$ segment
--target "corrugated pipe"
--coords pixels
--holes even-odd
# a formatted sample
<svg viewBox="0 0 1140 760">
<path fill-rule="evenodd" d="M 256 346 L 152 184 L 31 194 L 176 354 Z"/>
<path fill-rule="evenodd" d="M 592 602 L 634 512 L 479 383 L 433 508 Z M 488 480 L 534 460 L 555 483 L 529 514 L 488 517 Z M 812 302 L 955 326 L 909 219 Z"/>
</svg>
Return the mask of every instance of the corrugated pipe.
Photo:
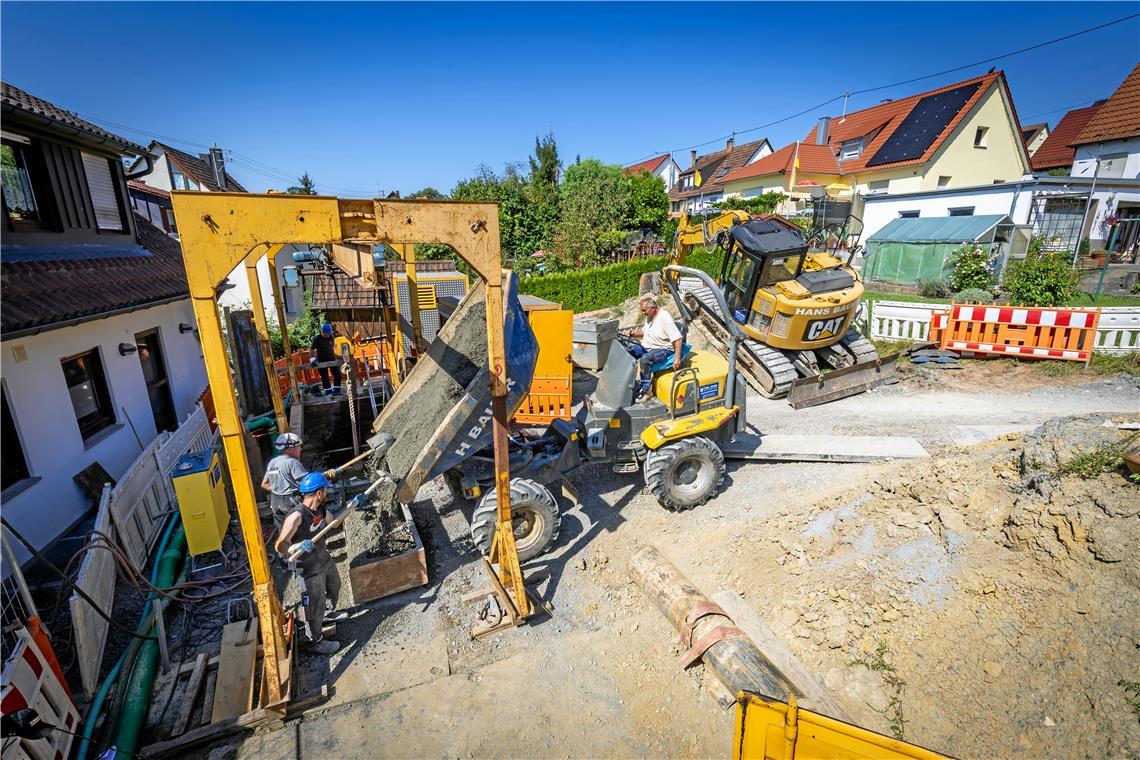
<svg viewBox="0 0 1140 760">
<path fill-rule="evenodd" d="M 137 753 L 139 737 L 144 726 L 151 699 L 158 663 L 159 649 L 157 639 L 144 641 L 138 654 L 138 658 L 126 688 L 124 708 L 118 724 L 114 744 L 118 751 L 116 758 L 134 758 Z M 163 589 L 173 585 L 186 551 L 186 536 L 179 520 L 179 527 L 172 539 L 170 546 L 159 558 L 155 585 Z"/>
<path fill-rule="evenodd" d="M 151 627 L 153 606 L 149 603 L 144 605 L 136 631 L 137 637 L 132 637 L 131 643 L 110 671 L 97 691 L 87 712 L 80 743 L 76 755 L 77 760 L 85 760 L 89 750 L 92 736 L 104 703 L 119 675 L 124 664 L 132 655 L 132 647 L 142 642 L 137 636 L 145 636 Z M 177 515 L 171 515 L 158 547 L 158 556 L 161 557 L 165 552 L 176 529 L 180 527 L 181 521 Z M 156 580 L 160 564 L 157 561 L 152 569 L 150 580 L 153 585 L 157 585 Z"/>
</svg>

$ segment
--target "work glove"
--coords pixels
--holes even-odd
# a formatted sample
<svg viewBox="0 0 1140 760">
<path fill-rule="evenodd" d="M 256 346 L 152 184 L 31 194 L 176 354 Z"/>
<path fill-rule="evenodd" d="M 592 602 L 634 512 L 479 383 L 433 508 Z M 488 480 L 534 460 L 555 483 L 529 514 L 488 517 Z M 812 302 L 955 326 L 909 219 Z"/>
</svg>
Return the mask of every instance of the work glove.
<svg viewBox="0 0 1140 760">
<path fill-rule="evenodd" d="M 326 479 L 332 480 L 336 478 L 338 473 L 336 469 L 329 469 L 322 473 Z"/>
<path fill-rule="evenodd" d="M 315 550 L 315 545 L 311 539 L 306 539 L 298 543 L 291 545 L 289 551 L 290 555 L 310 553 Z"/>
<path fill-rule="evenodd" d="M 310 358 L 309 362 L 312 367 L 316 367 L 318 363 L 318 359 L 314 356 Z"/>
</svg>

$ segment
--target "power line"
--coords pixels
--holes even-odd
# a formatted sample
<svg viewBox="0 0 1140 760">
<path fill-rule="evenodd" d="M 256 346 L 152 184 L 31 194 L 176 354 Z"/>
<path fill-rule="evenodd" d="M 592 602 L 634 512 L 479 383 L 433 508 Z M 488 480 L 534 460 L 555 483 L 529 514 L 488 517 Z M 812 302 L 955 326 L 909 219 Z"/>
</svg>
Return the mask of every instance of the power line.
<svg viewBox="0 0 1140 760">
<path fill-rule="evenodd" d="M 892 83 L 840 94 L 820 104 L 778 120 L 743 130 L 737 130 L 731 134 L 745 134 L 776 125 L 805 114 L 848 96 L 870 93 L 932 78 L 1000 60 L 1055 44 L 1119 24 L 1140 17 L 1139 12 L 1098 25 L 1013 51 L 937 72 Z M 644 160 L 666 153 L 682 152 L 726 140 L 729 134 L 691 146 L 656 151 L 639 160 Z"/>
<path fill-rule="evenodd" d="M 76 112 L 75 115 L 86 120 L 111 126 L 115 128 L 149 136 L 156 139 L 206 149 L 208 150 L 211 146 L 180 138 L 160 134 L 93 116 Z"/>
<path fill-rule="evenodd" d="M 1103 99 L 1098 97 L 1096 98 L 1088 99 L 1058 108 L 1047 111 L 1040 112 L 1024 117 L 1027 119 L 1032 119 L 1081 107 L 1093 104 Z"/>
</svg>

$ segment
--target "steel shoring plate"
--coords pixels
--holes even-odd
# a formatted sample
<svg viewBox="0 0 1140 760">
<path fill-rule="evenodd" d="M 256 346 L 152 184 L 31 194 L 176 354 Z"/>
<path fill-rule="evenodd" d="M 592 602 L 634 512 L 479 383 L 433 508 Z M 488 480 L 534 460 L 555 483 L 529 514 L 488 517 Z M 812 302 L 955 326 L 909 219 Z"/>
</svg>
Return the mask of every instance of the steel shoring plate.
<svg viewBox="0 0 1140 760">
<path fill-rule="evenodd" d="M 721 446 L 726 459 L 766 462 L 837 462 L 856 463 L 900 459 L 925 458 L 929 454 L 915 438 L 895 436 L 804 435 L 792 434 L 761 434 L 746 432 L 736 435 L 733 441 Z"/>
</svg>

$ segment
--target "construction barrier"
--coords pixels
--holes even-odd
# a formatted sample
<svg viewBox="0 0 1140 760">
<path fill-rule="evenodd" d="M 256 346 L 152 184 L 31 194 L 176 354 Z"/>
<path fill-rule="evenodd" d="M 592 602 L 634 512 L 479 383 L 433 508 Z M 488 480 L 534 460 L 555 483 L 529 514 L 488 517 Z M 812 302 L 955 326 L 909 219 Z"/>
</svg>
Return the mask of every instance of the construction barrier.
<svg viewBox="0 0 1140 760">
<path fill-rule="evenodd" d="M 1095 347 L 1100 310 L 1095 308 L 1065 308 L 952 305 L 937 328 L 932 317 L 931 334 L 937 331 L 940 348 L 958 351 L 1013 356 L 1025 358 L 1044 358 L 1088 362 Z"/>
<path fill-rule="evenodd" d="M 16 645 L 11 657 L 5 664 L 2 679 L 1 711 L 7 715 L 28 707 L 44 722 L 64 730 L 52 730 L 42 739 L 22 739 L 4 736 L 4 758 L 34 758 L 38 760 L 62 760 L 68 757 L 74 734 L 79 730 L 79 714 L 66 687 L 52 666 L 52 662 L 26 628 L 18 628 L 15 632 Z"/>
<path fill-rule="evenodd" d="M 387 368 L 393 366 L 388 346 L 383 342 L 351 344 L 357 379 L 362 381 L 367 377 L 374 379 L 382 377 L 389 372 Z M 311 349 L 293 349 L 293 359 L 298 382 L 302 387 L 319 383 L 321 379 L 319 371 L 308 364 L 313 353 Z M 274 368 L 277 374 L 280 388 L 283 395 L 289 391 L 290 387 L 286 357 L 275 361 Z"/>
</svg>

